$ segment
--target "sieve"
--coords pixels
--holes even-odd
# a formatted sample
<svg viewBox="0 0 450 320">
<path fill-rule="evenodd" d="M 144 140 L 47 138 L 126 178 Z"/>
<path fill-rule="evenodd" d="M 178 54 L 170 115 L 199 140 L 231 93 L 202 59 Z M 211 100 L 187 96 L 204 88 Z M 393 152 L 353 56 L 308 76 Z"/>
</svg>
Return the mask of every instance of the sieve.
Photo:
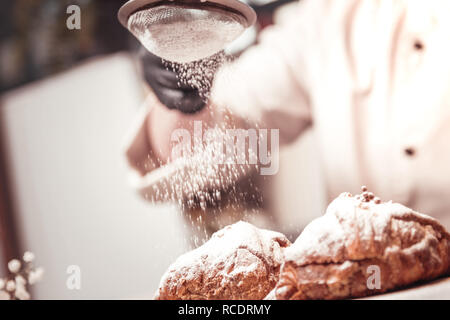
<svg viewBox="0 0 450 320">
<path fill-rule="evenodd" d="M 166 60 L 175 62 L 184 63 L 200 60 L 213 55 L 222 50 L 229 44 L 241 35 L 245 29 L 253 25 L 256 20 L 256 14 L 252 8 L 237 0 L 141 0 L 130 0 L 121 7 L 118 13 L 119 22 L 125 27 L 140 41 L 145 48 L 154 54 Z"/>
</svg>

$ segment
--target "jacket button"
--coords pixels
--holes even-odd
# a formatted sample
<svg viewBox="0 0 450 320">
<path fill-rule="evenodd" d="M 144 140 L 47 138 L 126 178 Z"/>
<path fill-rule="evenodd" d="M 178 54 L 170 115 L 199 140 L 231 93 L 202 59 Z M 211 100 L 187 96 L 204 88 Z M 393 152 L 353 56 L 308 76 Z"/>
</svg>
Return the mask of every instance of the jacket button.
<svg viewBox="0 0 450 320">
<path fill-rule="evenodd" d="M 423 50 L 424 49 L 424 45 L 420 40 L 416 40 L 414 43 L 414 48 L 419 51 Z"/>
<path fill-rule="evenodd" d="M 414 156 L 416 152 L 414 148 L 410 147 L 409 147 L 405 149 L 404 150 L 404 151 L 407 156 Z"/>
</svg>

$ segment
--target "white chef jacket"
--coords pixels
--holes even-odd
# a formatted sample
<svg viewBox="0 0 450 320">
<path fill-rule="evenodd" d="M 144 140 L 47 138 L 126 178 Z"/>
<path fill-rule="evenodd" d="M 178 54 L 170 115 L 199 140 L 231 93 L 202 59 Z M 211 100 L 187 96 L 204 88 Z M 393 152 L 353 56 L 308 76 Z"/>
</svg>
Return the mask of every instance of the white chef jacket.
<svg viewBox="0 0 450 320">
<path fill-rule="evenodd" d="M 212 93 L 212 100 L 216 106 L 230 108 L 235 115 L 258 122 L 264 127 L 279 129 L 281 142 L 290 142 L 312 125 L 314 129 L 329 200 L 344 191 L 358 192 L 361 185 L 365 185 L 383 200 L 393 200 L 435 217 L 450 228 L 450 2 L 445 0 L 304 0 L 299 3 L 296 18 L 283 25 L 270 27 L 262 33 L 259 44 L 246 51 L 238 60 L 223 68 L 216 77 Z M 155 174 L 153 179 L 147 178 L 147 186 L 158 182 Z"/>
</svg>

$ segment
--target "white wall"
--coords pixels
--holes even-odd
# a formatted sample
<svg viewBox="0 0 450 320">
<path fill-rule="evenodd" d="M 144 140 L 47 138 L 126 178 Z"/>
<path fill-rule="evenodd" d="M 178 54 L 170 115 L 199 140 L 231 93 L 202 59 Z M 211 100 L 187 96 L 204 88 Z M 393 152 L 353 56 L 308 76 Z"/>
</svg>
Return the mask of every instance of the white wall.
<svg viewBox="0 0 450 320">
<path fill-rule="evenodd" d="M 274 212 L 280 224 L 283 225 L 283 232 L 291 235 L 298 235 L 308 223 L 315 218 L 323 214 L 326 206 L 326 196 L 323 178 L 321 174 L 321 166 L 318 153 L 315 147 L 315 141 L 314 131 L 310 129 L 304 132 L 299 138 L 290 145 L 282 147 L 280 151 L 280 162 L 278 174 L 274 177 L 272 186 L 274 206 Z"/>
<path fill-rule="evenodd" d="M 8 141 L 10 170 L 14 180 L 13 191 L 19 216 L 19 223 L 26 248 L 35 252 L 39 263 L 46 269 L 45 279 L 35 290 L 36 298 L 64 299 L 81 298 L 114 298 L 151 297 L 156 289 L 161 275 L 167 267 L 184 249 L 180 220 L 176 208 L 168 206 L 153 206 L 140 199 L 127 185 L 127 177 L 122 154 L 122 139 L 130 126 L 142 99 L 139 82 L 133 64 L 126 56 L 118 55 L 88 63 L 69 72 L 10 93 L 2 100 L 6 128 Z M 80 265 L 82 273 L 82 290 L 72 292 L 66 288 L 66 267 L 73 264 Z"/>
</svg>

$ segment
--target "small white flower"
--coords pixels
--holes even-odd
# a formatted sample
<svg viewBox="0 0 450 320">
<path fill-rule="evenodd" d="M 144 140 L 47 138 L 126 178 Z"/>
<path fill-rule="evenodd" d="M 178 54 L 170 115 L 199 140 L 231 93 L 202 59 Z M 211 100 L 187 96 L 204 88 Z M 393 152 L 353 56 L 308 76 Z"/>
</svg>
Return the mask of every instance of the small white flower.
<svg viewBox="0 0 450 320">
<path fill-rule="evenodd" d="M 0 277 L 0 290 L 3 290 L 5 288 L 5 284 L 6 284 L 4 279 L 1 279 Z"/>
<path fill-rule="evenodd" d="M 30 285 L 33 285 L 38 282 L 43 278 L 44 271 L 43 268 L 38 268 L 35 270 L 30 271 L 29 275 L 28 276 L 28 281 Z"/>
<path fill-rule="evenodd" d="M 17 286 L 22 285 L 20 286 L 25 286 L 27 283 L 26 279 L 22 276 L 21 275 L 17 275 L 15 278 L 15 281 Z"/>
<path fill-rule="evenodd" d="M 10 296 L 9 293 L 5 292 L 7 291 L 1 291 L 0 289 L 0 300 L 10 300 Z"/>
<path fill-rule="evenodd" d="M 23 258 L 24 262 L 29 263 L 34 261 L 35 257 L 35 256 L 32 252 L 28 251 L 26 253 L 25 251 Z"/>
<path fill-rule="evenodd" d="M 16 289 L 16 285 L 14 281 L 13 280 L 9 280 L 6 284 L 6 290 L 10 292 L 14 291 Z"/>
<path fill-rule="evenodd" d="M 30 294 L 27 292 L 25 287 L 23 286 L 18 286 L 15 292 L 15 297 L 20 300 L 29 300 L 30 298 Z"/>
<path fill-rule="evenodd" d="M 10 272 L 15 273 L 19 272 L 21 267 L 21 264 L 19 260 L 15 259 L 12 259 L 8 264 L 8 268 Z"/>
</svg>

